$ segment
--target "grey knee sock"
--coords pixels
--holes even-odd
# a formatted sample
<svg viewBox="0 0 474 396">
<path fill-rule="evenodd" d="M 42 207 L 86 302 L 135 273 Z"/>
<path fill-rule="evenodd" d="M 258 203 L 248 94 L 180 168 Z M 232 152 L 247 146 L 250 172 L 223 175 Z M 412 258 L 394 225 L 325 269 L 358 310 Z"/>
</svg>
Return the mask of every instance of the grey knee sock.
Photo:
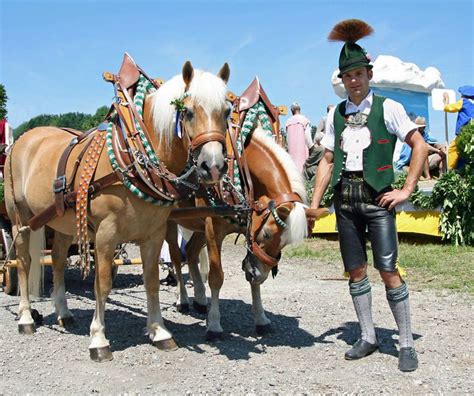
<svg viewBox="0 0 474 396">
<path fill-rule="evenodd" d="M 400 348 L 413 347 L 414 343 L 411 328 L 410 308 L 409 301 L 409 294 L 407 286 L 404 282 L 401 286 L 393 289 L 386 289 L 387 299 L 398 327 L 399 333 L 399 344 Z"/>
<path fill-rule="evenodd" d="M 376 343 L 376 339 L 375 330 L 372 317 L 372 311 L 371 306 L 372 302 L 371 293 L 371 286 L 367 276 L 365 278 L 357 282 L 349 281 L 349 287 L 355 309 L 361 329 L 361 338 L 366 341 L 372 344 Z"/>
</svg>

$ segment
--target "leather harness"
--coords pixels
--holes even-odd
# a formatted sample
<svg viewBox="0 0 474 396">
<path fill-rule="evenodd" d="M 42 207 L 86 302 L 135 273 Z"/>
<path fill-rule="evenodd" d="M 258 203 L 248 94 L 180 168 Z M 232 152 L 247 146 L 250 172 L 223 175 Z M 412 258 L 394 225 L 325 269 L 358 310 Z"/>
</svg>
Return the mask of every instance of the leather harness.
<svg viewBox="0 0 474 396">
<path fill-rule="evenodd" d="M 160 81 L 151 79 L 126 55 L 118 75 L 104 72 L 104 79 L 114 83 L 119 101 L 112 105 L 106 117 L 106 122 L 84 133 L 68 128 L 61 128 L 74 136 L 60 158 L 57 169 L 57 177 L 54 182 L 55 203 L 28 221 L 30 228 L 36 230 L 56 217 L 62 217 L 68 208 L 75 208 L 78 201 L 78 192 L 73 189 L 80 165 L 95 136 L 106 131 L 108 122 L 112 120 L 112 145 L 118 164 L 118 170 L 96 180 L 91 177 L 83 193 L 87 190 L 87 196 L 92 200 L 97 192 L 117 182 L 122 182 L 125 176 L 137 188 L 154 198 L 171 203 L 195 194 L 198 188 L 198 177 L 195 169 L 188 172 L 186 180 L 180 180 L 163 165 L 143 167 L 139 163 L 148 158 L 135 126 L 137 121 L 145 136 L 150 136 L 132 101 L 133 90 L 141 74 L 146 78 L 158 89 L 160 85 Z M 233 110 L 232 119 L 228 123 L 228 156 L 236 161 L 242 178 L 245 203 L 240 201 L 234 191 L 225 191 L 217 187 L 211 188 L 213 195 L 223 204 L 216 207 L 173 209 L 169 219 L 184 217 L 220 216 L 237 211 L 246 215 L 247 233 L 247 249 L 266 265 L 274 267 L 278 264 L 280 257 L 269 256 L 257 243 L 256 238 L 271 214 L 276 215 L 275 209 L 286 203 L 302 202 L 301 197 L 294 193 L 284 193 L 265 203 L 262 199 L 255 201 L 252 181 L 244 151 L 238 156 L 236 143 L 248 110 L 261 99 L 273 122 L 277 122 L 279 111 L 271 102 L 256 78 L 243 94 L 233 100 Z M 193 159 L 193 152 L 206 143 L 212 141 L 217 141 L 225 145 L 227 140 L 220 131 L 207 131 L 190 140 L 189 159 Z M 76 158 L 70 180 L 66 180 L 66 168 L 74 147 L 84 142 L 84 146 Z M 259 223 L 252 232 L 252 211 L 260 214 Z M 231 159 L 228 174 L 233 175 L 233 161 Z M 201 197 L 205 196 L 202 187 L 198 192 Z M 183 133 L 189 138 L 182 122 Z M 279 132 L 274 129 L 274 133 L 278 140 Z M 183 215 L 184 211 L 191 212 L 191 215 Z"/>
<path fill-rule="evenodd" d="M 246 243 L 248 251 L 253 254 L 263 263 L 272 268 L 278 265 L 280 257 L 273 257 L 266 253 L 256 240 L 258 235 L 271 215 L 277 216 L 276 209 L 286 203 L 302 202 L 301 197 L 295 193 L 283 193 L 272 199 L 263 197 L 256 201 L 252 181 L 244 149 L 239 156 L 237 149 L 236 142 L 240 137 L 240 133 L 248 110 L 260 100 L 264 103 L 266 109 L 273 121 L 278 120 L 278 109 L 272 105 L 257 79 L 255 79 L 241 97 L 232 97 L 233 111 L 231 118 L 228 122 L 229 140 L 228 157 L 230 157 L 228 174 L 231 178 L 234 173 L 233 164 L 235 159 L 241 176 L 245 201 L 243 205 L 234 192 L 225 192 L 220 188 L 213 188 L 214 197 L 223 204 L 219 207 L 241 207 L 240 213 L 247 216 L 244 222 L 247 228 L 246 235 Z M 259 215 L 257 227 L 252 227 L 252 211 Z M 173 212 L 179 212 L 183 209 L 173 209 L 170 218 L 173 219 Z M 238 123 L 232 123 L 238 119 Z M 207 200 L 208 205 L 212 204 Z M 243 147 L 245 142 L 241 142 Z M 201 193 L 201 197 L 206 198 Z"/>
<path fill-rule="evenodd" d="M 225 136 L 219 131 L 205 131 L 200 133 L 193 139 L 188 135 L 182 117 L 180 118 L 181 126 L 185 137 L 190 140 L 188 160 L 190 164 L 189 169 L 184 176 L 178 177 L 168 170 L 161 162 L 157 165 L 151 163 L 135 126 L 135 122 L 139 124 L 149 142 L 149 133 L 131 98 L 134 89 L 141 74 L 151 82 L 157 90 L 160 86 L 158 82 L 149 78 L 126 54 L 118 75 L 104 72 L 104 79 L 113 83 L 116 91 L 117 103 L 112 104 L 103 124 L 82 134 L 77 131 L 67 128 L 62 128 L 74 136 L 64 151 L 60 158 L 57 169 L 57 177 L 54 182 L 55 202 L 43 211 L 30 219 L 28 223 L 31 229 L 35 230 L 46 224 L 57 216 L 62 217 L 68 208 L 74 208 L 78 197 L 74 187 L 80 165 L 95 135 L 107 130 L 108 123 L 112 121 L 112 147 L 119 167 L 115 171 L 97 180 L 91 180 L 87 188 L 88 195 L 92 199 L 97 192 L 126 178 L 135 187 L 154 199 L 172 204 L 176 201 L 189 197 L 200 187 L 193 153 L 203 145 L 211 141 L 221 142 L 225 147 Z M 78 156 L 74 160 L 73 171 L 68 181 L 66 178 L 66 168 L 72 152 L 77 145 L 86 142 Z"/>
</svg>

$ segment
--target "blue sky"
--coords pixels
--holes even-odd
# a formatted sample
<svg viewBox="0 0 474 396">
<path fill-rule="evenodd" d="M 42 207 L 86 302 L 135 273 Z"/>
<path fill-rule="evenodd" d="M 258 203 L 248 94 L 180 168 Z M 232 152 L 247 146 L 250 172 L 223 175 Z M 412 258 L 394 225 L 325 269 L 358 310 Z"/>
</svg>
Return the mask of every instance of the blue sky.
<svg viewBox="0 0 474 396">
<path fill-rule="evenodd" d="M 229 89 L 240 95 L 257 74 L 273 104 L 289 106 L 295 100 L 301 104 L 303 111 L 315 124 L 325 112 L 326 104 L 339 102 L 329 80 L 337 64 L 341 44 L 328 42 L 326 38 L 333 25 L 343 19 L 358 18 L 366 21 L 376 30 L 374 35 L 359 42 L 374 58 L 379 55 L 393 55 L 406 62 L 416 63 L 422 70 L 431 65 L 439 69 L 447 88 L 457 89 L 461 85 L 474 84 L 473 0 L 429 1 L 371 1 L 262 1 L 200 1 L 22 1 L 0 0 L 0 83 L 5 85 L 9 99 L 8 103 L 9 121 L 14 127 L 36 115 L 75 111 L 93 113 L 98 106 L 110 104 L 113 96 L 112 87 L 100 78 L 103 71 L 117 72 L 124 52 L 129 52 L 138 64 L 151 76 L 167 79 L 179 73 L 185 60 L 191 60 L 195 67 L 216 72 L 224 62 L 229 62 L 231 69 Z M 444 136 L 444 113 L 430 111 L 431 132 L 440 139 Z M 449 120 L 452 137 L 456 116 L 450 114 Z"/>
</svg>

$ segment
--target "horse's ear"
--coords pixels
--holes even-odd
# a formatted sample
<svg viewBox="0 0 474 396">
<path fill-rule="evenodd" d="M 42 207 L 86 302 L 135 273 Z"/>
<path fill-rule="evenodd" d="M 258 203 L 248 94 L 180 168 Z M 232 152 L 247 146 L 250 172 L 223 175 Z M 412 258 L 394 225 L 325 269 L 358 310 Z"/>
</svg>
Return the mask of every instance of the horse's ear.
<svg viewBox="0 0 474 396">
<path fill-rule="evenodd" d="M 182 74 L 183 80 L 187 88 L 189 86 L 193 78 L 194 74 L 194 69 L 190 61 L 185 61 L 187 62 L 183 65 Z"/>
<path fill-rule="evenodd" d="M 281 205 L 276 209 L 277 211 L 277 213 L 280 218 L 285 221 L 287 219 L 291 212 L 292 208 L 290 203 L 288 203 L 286 204 Z"/>
<path fill-rule="evenodd" d="M 221 68 L 217 75 L 219 77 L 227 84 L 228 81 L 230 76 L 230 68 L 227 62 Z"/>
<path fill-rule="evenodd" d="M 306 217 L 309 218 L 319 219 L 321 217 L 329 213 L 329 210 L 326 208 L 316 208 L 318 209 L 305 208 Z"/>
</svg>

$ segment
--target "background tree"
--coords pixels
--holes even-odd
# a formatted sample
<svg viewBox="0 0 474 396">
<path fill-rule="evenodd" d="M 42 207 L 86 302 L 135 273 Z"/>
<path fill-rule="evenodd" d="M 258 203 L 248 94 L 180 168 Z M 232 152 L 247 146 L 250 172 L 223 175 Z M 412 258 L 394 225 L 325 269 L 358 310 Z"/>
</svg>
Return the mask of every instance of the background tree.
<svg viewBox="0 0 474 396">
<path fill-rule="evenodd" d="M 7 109 L 6 104 L 8 99 L 4 85 L 0 84 L 0 119 L 3 119 L 7 117 Z"/>
<path fill-rule="evenodd" d="M 23 123 L 14 130 L 14 139 L 18 138 L 21 134 L 30 129 L 41 126 L 52 126 L 72 128 L 81 131 L 85 131 L 99 125 L 104 119 L 108 111 L 108 106 L 102 106 L 97 109 L 94 115 L 87 114 L 76 112 L 72 112 L 56 115 L 49 115 L 45 114 L 37 116 Z"/>
</svg>

